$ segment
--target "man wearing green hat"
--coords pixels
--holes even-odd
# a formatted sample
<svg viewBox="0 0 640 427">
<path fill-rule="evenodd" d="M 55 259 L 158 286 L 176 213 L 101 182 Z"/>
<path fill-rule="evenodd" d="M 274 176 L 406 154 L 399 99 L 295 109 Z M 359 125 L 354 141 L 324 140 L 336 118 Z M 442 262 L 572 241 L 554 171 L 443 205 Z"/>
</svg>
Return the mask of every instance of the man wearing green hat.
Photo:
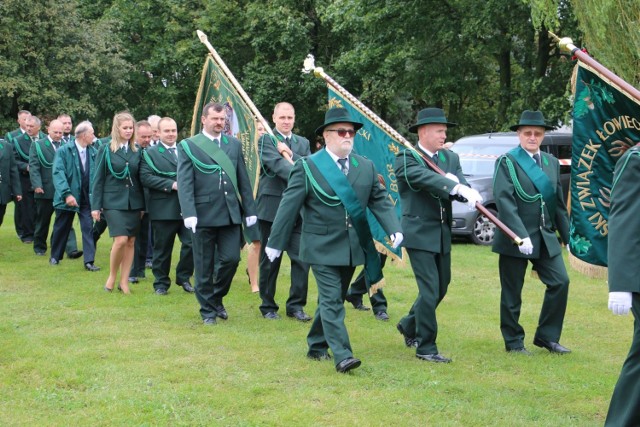
<svg viewBox="0 0 640 427">
<path fill-rule="evenodd" d="M 365 264 L 366 274 L 374 292 L 382 283 L 382 272 L 379 259 L 366 218 L 366 208 L 370 209 L 392 241 L 395 248 L 404 240 L 400 225 L 386 191 L 379 183 L 373 162 L 352 152 L 355 133 L 364 125 L 353 120 L 345 108 L 334 108 L 327 111 L 324 124 L 316 129 L 316 134 L 325 138 L 325 148 L 306 158 L 300 159 L 295 163 L 272 227 L 265 253 L 271 262 L 278 258 L 286 247 L 299 214 L 303 215 L 300 245 L 300 260 L 310 264 L 318 286 L 318 306 L 307 339 L 309 350 L 307 356 L 314 360 L 330 360 L 329 347 L 332 352 L 337 372 L 345 373 L 361 365 L 361 360 L 354 358 L 344 321 L 345 313 L 344 300 L 356 266 Z"/>
<path fill-rule="evenodd" d="M 563 242 L 568 243 L 569 235 L 569 223 L 560 180 L 560 169 L 558 159 L 539 150 L 546 131 L 554 128 L 547 125 L 541 112 L 525 110 L 522 114 L 519 123 L 510 128 L 517 132 L 520 144 L 496 161 L 493 187 L 499 219 L 524 241 L 518 247 L 502 232 L 497 232 L 493 245 L 493 251 L 499 254 L 499 269 L 501 284 L 500 325 L 507 352 L 530 355 L 524 345 L 525 331 L 519 323 L 522 289 L 527 266 L 531 262 L 539 278 L 547 287 L 533 343 L 553 353 L 564 354 L 571 351 L 559 344 L 567 302 L 569 281 L 562 255 L 562 247 L 555 236 L 558 231 Z"/>
<path fill-rule="evenodd" d="M 397 155 L 395 167 L 402 210 L 402 226 L 407 237 L 404 242 L 418 286 L 418 295 L 408 315 L 402 318 L 397 326 L 408 347 L 416 347 L 416 357 L 422 360 L 439 363 L 448 363 L 452 360 L 440 354 L 436 345 L 437 331 L 436 309 L 446 294 L 451 276 L 451 251 L 452 197 L 460 196 L 466 199 L 469 207 L 473 210 L 477 202 L 482 202 L 482 198 L 477 191 L 469 187 L 464 177 L 457 154 L 444 148 L 447 128 L 456 125 L 447 121 L 444 111 L 438 108 L 427 108 L 418 112 L 417 123 L 408 129 L 418 135 L 418 143 L 415 149 L 405 150 Z M 427 166 L 422 157 L 429 157 L 446 175 L 441 175 Z"/>
</svg>

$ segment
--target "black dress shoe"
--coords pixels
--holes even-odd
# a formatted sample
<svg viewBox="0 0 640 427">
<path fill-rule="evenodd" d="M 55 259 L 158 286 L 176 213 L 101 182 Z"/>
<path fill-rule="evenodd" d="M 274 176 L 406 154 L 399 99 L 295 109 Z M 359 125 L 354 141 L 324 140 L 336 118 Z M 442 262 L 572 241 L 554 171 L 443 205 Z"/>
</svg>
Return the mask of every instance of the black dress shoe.
<svg viewBox="0 0 640 427">
<path fill-rule="evenodd" d="M 203 324 L 206 325 L 215 325 L 217 322 L 215 317 L 208 317 L 203 319 Z"/>
<path fill-rule="evenodd" d="M 177 282 L 176 283 L 177 285 L 183 288 L 184 291 L 190 293 L 194 293 L 195 291 L 191 284 L 190 285 L 189 281 L 185 281 L 181 283 Z"/>
<path fill-rule="evenodd" d="M 396 327 L 403 337 L 406 346 L 409 347 L 416 347 L 417 349 L 417 340 L 414 338 L 408 336 L 404 330 L 404 329 L 400 323 L 398 323 Z"/>
<path fill-rule="evenodd" d="M 84 266 L 86 270 L 91 272 L 95 272 L 100 270 L 100 267 L 95 266 L 93 262 L 85 263 L 85 265 Z"/>
<path fill-rule="evenodd" d="M 45 254 L 45 252 L 39 251 L 35 251 L 35 255 L 38 256 L 44 256 Z"/>
<path fill-rule="evenodd" d="M 52 265 L 58 265 L 59 263 L 60 262 L 53 258 L 50 258 L 49 264 Z"/>
<path fill-rule="evenodd" d="M 520 354 L 527 356 L 532 356 L 532 353 L 528 351 L 525 347 L 521 347 L 519 348 L 512 348 L 505 350 L 509 353 L 513 353 Z"/>
<path fill-rule="evenodd" d="M 321 353 L 317 353 L 307 352 L 307 357 L 312 360 L 317 361 L 331 360 L 332 358 L 329 354 L 325 352 Z"/>
<path fill-rule="evenodd" d="M 83 255 L 83 251 L 81 250 L 75 250 L 68 254 L 68 257 L 71 259 L 76 259 L 82 256 Z"/>
<path fill-rule="evenodd" d="M 345 373 L 360 366 L 362 362 L 358 359 L 353 357 L 347 357 L 349 358 L 343 360 L 335 366 L 338 373 Z"/>
<path fill-rule="evenodd" d="M 311 317 L 304 312 L 305 311 L 300 310 L 300 311 L 291 312 L 290 314 L 288 311 L 287 316 L 290 317 L 294 318 L 297 320 L 303 322 L 307 322 L 311 320 Z"/>
<path fill-rule="evenodd" d="M 375 313 L 375 315 L 374 315 L 377 320 L 383 321 L 387 321 L 390 319 L 388 315 L 385 311 L 382 311 Z"/>
<path fill-rule="evenodd" d="M 224 306 L 222 305 L 216 307 L 215 308 L 217 312 L 217 317 L 219 317 L 224 320 L 227 320 L 228 318 L 228 314 Z"/>
<path fill-rule="evenodd" d="M 556 342 L 552 342 L 544 340 L 540 338 L 535 337 L 533 342 L 536 346 L 547 349 L 550 352 L 556 354 L 567 354 L 572 351 Z"/>
<path fill-rule="evenodd" d="M 145 268 L 150 269 L 151 269 L 153 264 L 152 265 L 152 261 L 146 261 L 145 264 Z"/>
<path fill-rule="evenodd" d="M 103 289 L 107 292 L 111 293 L 114 290 L 111 288 L 109 288 L 106 286 L 105 285 Z"/>
<path fill-rule="evenodd" d="M 440 363 L 450 363 L 452 360 L 448 358 L 436 353 L 437 354 L 429 354 L 425 355 L 421 354 L 416 354 L 416 357 L 422 360 L 431 362 Z"/>
<path fill-rule="evenodd" d="M 167 295 L 168 291 L 165 289 L 158 288 L 160 289 L 156 289 L 154 293 L 157 295 L 163 295 L 161 296 Z"/>
<path fill-rule="evenodd" d="M 263 316 L 265 319 L 276 320 L 280 319 L 280 316 L 275 312 L 268 312 L 263 315 Z"/>
<path fill-rule="evenodd" d="M 128 282 L 131 283 L 139 283 L 138 277 L 132 276 L 131 275 L 128 279 Z"/>
<path fill-rule="evenodd" d="M 368 311 L 371 309 L 362 303 L 362 299 L 360 296 L 350 295 L 345 296 L 345 300 L 351 303 L 356 310 L 363 311 Z"/>
</svg>

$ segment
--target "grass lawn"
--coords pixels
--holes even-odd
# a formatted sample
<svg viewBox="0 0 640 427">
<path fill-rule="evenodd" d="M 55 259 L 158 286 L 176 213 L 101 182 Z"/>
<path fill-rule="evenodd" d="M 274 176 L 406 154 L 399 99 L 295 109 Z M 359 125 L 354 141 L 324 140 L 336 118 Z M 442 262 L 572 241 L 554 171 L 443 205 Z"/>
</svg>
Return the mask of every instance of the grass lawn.
<svg viewBox="0 0 640 427">
<path fill-rule="evenodd" d="M 448 366 L 419 361 L 395 329 L 396 322 L 409 310 L 417 292 L 411 269 L 389 263 L 385 271 L 391 321 L 384 323 L 347 305 L 347 324 L 355 356 L 363 360 L 362 366 L 346 375 L 336 374 L 333 362 L 316 362 L 306 359 L 308 325 L 284 317 L 289 271 L 288 260 L 283 263 L 278 299 L 282 321 L 261 319 L 258 295 L 251 294 L 245 273 L 246 253 L 225 303 L 231 318 L 211 327 L 203 327 L 194 296 L 173 285 L 166 297 L 154 296 L 150 269 L 145 280 L 132 287 L 132 296 L 102 291 L 107 274 L 110 239 L 106 236 L 98 246 L 96 264 L 103 270 L 96 273 L 84 272 L 81 260 L 65 260 L 57 267 L 48 266 L 48 257 L 35 257 L 31 246 L 20 243 L 14 232 L 12 206 L 8 207 L 0 238 L 0 425 L 84 425 L 335 426 L 443 426 L 452 425 L 475 426 L 599 426 L 604 422 L 612 390 L 630 344 L 633 318 L 612 316 L 607 309 L 607 285 L 601 280 L 589 279 L 572 270 L 568 311 L 561 343 L 573 350 L 569 356 L 555 356 L 531 344 L 544 291 L 540 282 L 527 277 L 521 321 L 527 333 L 526 344 L 533 357 L 506 354 L 499 329 L 499 281 L 497 275 L 497 256 L 488 249 L 459 241 L 453 248 L 453 278 L 448 294 L 438 310 L 440 351 L 454 360 Z M 311 278 L 307 312 L 313 315 L 316 305 L 315 281 Z"/>
</svg>

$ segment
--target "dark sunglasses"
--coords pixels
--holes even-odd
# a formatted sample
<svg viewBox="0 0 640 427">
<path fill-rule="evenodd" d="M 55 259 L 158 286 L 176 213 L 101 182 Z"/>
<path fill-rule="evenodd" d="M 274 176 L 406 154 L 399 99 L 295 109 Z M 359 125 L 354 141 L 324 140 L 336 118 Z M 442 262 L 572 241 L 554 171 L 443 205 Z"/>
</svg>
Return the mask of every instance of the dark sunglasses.
<svg viewBox="0 0 640 427">
<path fill-rule="evenodd" d="M 343 137 L 347 136 L 351 137 L 355 136 L 356 132 L 356 130 L 350 129 L 327 129 L 326 131 L 332 132 L 336 132 L 340 136 L 338 137 Z"/>
</svg>

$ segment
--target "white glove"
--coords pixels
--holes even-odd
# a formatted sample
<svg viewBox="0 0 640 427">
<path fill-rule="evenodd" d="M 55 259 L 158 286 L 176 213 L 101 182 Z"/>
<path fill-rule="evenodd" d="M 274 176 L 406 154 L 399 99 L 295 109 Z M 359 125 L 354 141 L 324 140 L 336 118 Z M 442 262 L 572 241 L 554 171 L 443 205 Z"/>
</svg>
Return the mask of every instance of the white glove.
<svg viewBox="0 0 640 427">
<path fill-rule="evenodd" d="M 194 234 L 196 232 L 197 218 L 198 217 L 186 217 L 188 218 L 184 218 L 184 226 L 189 229 L 191 229 Z"/>
<path fill-rule="evenodd" d="M 455 175 L 451 173 L 447 173 L 446 172 L 445 177 L 458 183 L 460 182 L 458 177 Z"/>
<path fill-rule="evenodd" d="M 523 239 L 522 243 L 518 248 L 521 253 L 525 255 L 531 255 L 533 251 L 533 246 L 530 238 L 526 237 L 528 238 Z"/>
<path fill-rule="evenodd" d="M 632 292 L 609 292 L 608 308 L 611 310 L 614 315 L 627 315 L 629 312 L 632 305 Z"/>
<path fill-rule="evenodd" d="M 247 227 L 250 227 L 257 223 L 257 216 L 253 215 L 255 216 L 250 216 L 245 218 L 246 223 Z"/>
<path fill-rule="evenodd" d="M 274 249 L 269 247 L 265 247 L 265 253 L 270 261 L 271 262 L 272 262 L 282 254 L 282 250 Z"/>
<path fill-rule="evenodd" d="M 392 243 L 392 248 L 395 249 L 399 247 L 403 240 L 403 234 L 399 232 L 390 235 L 390 239 Z"/>
<path fill-rule="evenodd" d="M 468 200 L 467 201 L 467 206 L 471 209 L 475 209 L 476 203 L 482 203 L 484 198 L 479 194 L 477 190 L 471 188 L 461 184 L 458 184 L 454 189 L 456 193 Z"/>
</svg>

